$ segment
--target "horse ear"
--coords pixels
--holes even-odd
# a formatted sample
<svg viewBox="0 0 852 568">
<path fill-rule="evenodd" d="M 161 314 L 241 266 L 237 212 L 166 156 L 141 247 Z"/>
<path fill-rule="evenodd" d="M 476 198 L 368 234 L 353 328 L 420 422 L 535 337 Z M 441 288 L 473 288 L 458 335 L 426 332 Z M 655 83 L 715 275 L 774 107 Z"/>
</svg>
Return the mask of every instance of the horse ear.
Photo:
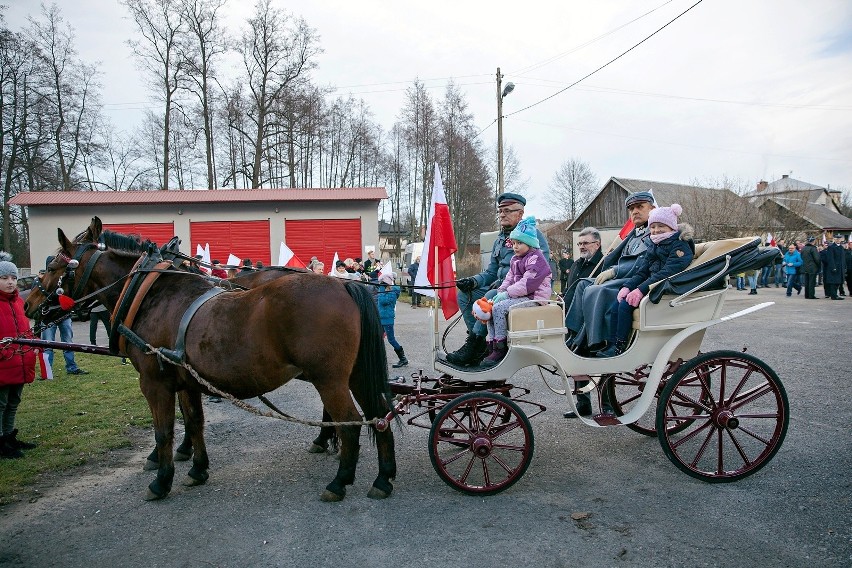
<svg viewBox="0 0 852 568">
<path fill-rule="evenodd" d="M 65 251 L 66 253 L 70 252 L 72 245 L 71 241 L 65 235 L 60 227 L 58 230 L 58 238 L 61 250 Z"/>
<path fill-rule="evenodd" d="M 97 242 L 103 230 L 102 223 L 98 216 L 94 216 L 87 230 L 90 238 L 93 243 Z"/>
</svg>

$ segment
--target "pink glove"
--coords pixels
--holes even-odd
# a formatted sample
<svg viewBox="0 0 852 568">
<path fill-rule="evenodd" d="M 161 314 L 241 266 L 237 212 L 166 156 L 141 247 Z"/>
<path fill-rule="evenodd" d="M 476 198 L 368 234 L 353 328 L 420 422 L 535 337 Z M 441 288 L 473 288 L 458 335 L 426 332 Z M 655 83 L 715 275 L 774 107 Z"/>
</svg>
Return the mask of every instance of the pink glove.
<svg viewBox="0 0 852 568">
<path fill-rule="evenodd" d="M 633 307 L 638 307 L 641 300 L 644 295 L 639 288 L 632 290 L 626 297 L 626 300 L 629 305 Z"/>
<path fill-rule="evenodd" d="M 617 301 L 620 302 L 629 294 L 630 290 L 628 287 L 622 287 L 619 291 L 617 295 Z"/>
</svg>

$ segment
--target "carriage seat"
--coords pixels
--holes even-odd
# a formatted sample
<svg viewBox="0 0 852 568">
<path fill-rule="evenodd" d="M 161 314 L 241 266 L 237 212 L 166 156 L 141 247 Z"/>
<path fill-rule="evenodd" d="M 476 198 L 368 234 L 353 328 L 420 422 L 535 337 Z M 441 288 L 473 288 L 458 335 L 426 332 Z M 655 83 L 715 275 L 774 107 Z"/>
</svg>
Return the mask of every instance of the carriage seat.
<svg viewBox="0 0 852 568">
<path fill-rule="evenodd" d="M 683 271 L 651 286 L 648 297 L 643 299 L 639 309 L 633 312 L 633 329 L 670 329 L 681 328 L 718 317 L 724 298 L 724 291 L 727 286 L 725 274 L 708 282 L 722 270 L 727 256 L 731 255 L 731 261 L 726 274 L 735 270 L 746 270 L 737 266 L 746 266 L 761 262 L 767 257 L 772 255 L 771 250 L 764 253 L 759 250 L 760 241 L 759 237 L 746 237 L 705 242 L 696 245 L 694 258 Z M 700 290 L 690 295 L 687 301 L 672 307 L 668 302 L 704 283 L 708 284 Z"/>
<path fill-rule="evenodd" d="M 541 337 L 552 335 L 564 336 L 567 331 L 564 325 L 564 314 L 562 306 L 556 303 L 550 303 L 543 305 L 532 305 L 527 307 L 520 305 L 508 310 L 508 324 L 509 336 L 513 338 L 528 337 Z"/>
</svg>

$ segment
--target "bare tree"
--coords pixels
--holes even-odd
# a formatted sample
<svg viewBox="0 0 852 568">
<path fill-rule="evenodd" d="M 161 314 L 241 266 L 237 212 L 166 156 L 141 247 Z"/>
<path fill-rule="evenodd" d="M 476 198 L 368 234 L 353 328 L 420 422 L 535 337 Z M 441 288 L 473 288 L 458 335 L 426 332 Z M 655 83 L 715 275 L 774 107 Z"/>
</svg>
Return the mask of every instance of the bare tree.
<svg viewBox="0 0 852 568">
<path fill-rule="evenodd" d="M 82 153 L 85 146 L 91 152 L 94 133 L 99 117 L 99 103 L 97 95 L 97 67 L 79 62 L 73 43 L 74 35 L 70 27 L 64 25 L 58 6 L 54 4 L 48 8 L 42 5 L 41 20 L 30 18 L 30 35 L 38 49 L 38 53 L 43 62 L 40 93 L 50 105 L 53 124 L 53 142 L 61 189 L 70 190 L 80 186 L 80 181 L 74 178 L 75 171 L 81 166 Z"/>
<path fill-rule="evenodd" d="M 272 0 L 258 0 L 255 6 L 255 14 L 247 20 L 248 27 L 243 33 L 240 49 L 249 90 L 254 108 L 249 116 L 255 124 L 251 181 L 251 188 L 261 187 L 262 181 L 261 176 L 262 160 L 269 150 L 270 125 L 268 120 L 276 102 L 287 88 L 315 66 L 314 57 L 320 50 L 315 32 L 304 20 L 272 7 Z"/>
<path fill-rule="evenodd" d="M 547 201 L 558 213 L 560 219 L 567 220 L 573 220 L 582 209 L 587 206 L 599 189 L 599 182 L 588 163 L 576 158 L 571 158 L 561 164 L 554 176 L 551 183 Z"/>
<path fill-rule="evenodd" d="M 128 44 L 134 51 L 142 68 L 152 78 L 154 91 L 164 104 L 162 119 L 162 150 L 159 154 L 162 160 L 160 188 L 167 191 L 170 181 L 170 158 L 171 122 L 176 93 L 182 81 L 185 63 L 181 56 L 178 43 L 185 28 L 177 0 L 122 0 L 142 37 L 142 40 L 128 40 Z"/>
<path fill-rule="evenodd" d="M 186 88 L 198 99 L 204 132 L 207 185 L 208 189 L 214 189 L 216 185 L 212 100 L 212 83 L 215 79 L 214 63 L 217 57 L 226 52 L 226 38 L 219 21 L 219 12 L 225 4 L 227 0 L 182 0 L 181 15 L 188 33 L 182 45 L 182 58 L 186 66 L 186 73 L 189 80 Z"/>
</svg>

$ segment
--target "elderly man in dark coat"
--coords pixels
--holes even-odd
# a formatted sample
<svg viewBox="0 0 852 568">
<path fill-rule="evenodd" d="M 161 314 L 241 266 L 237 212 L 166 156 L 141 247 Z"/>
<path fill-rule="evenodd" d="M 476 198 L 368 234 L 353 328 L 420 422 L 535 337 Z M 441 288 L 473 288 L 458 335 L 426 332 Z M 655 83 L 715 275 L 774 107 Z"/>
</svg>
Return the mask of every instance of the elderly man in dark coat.
<svg viewBox="0 0 852 568">
<path fill-rule="evenodd" d="M 576 348 L 582 345 L 592 348 L 601 346 L 609 335 L 608 326 L 608 312 L 624 282 L 631 277 L 638 260 L 648 247 L 646 240 L 648 234 L 647 225 L 649 214 L 656 206 L 653 195 L 649 190 L 630 194 L 625 201 L 627 211 L 634 225 L 633 229 L 619 246 L 604 258 L 601 272 L 594 281 L 587 279 L 578 282 L 572 302 L 566 316 L 566 326 L 573 335 L 572 348 Z"/>
<path fill-rule="evenodd" d="M 461 366 L 477 365 L 487 353 L 486 337 L 487 329 L 485 325 L 475 319 L 472 313 L 473 304 L 482 297 L 493 297 L 509 270 L 511 260 L 514 254 L 509 234 L 523 218 L 526 199 L 517 193 L 504 193 L 497 197 L 497 211 L 501 230 L 493 245 L 488 267 L 483 271 L 473 276 L 461 279 L 457 281 L 459 307 L 468 330 L 468 334 L 464 345 L 456 351 L 446 355 L 446 360 L 450 363 Z M 550 253 L 546 238 L 540 230 L 536 229 L 537 237 L 541 246 L 541 253 L 549 259 Z"/>
<path fill-rule="evenodd" d="M 832 243 L 829 244 L 825 250 L 825 255 L 824 278 L 828 295 L 833 300 L 842 300 L 846 298 L 838 296 L 838 288 L 842 285 L 846 270 L 845 254 L 842 245 L 845 239 L 840 235 L 835 235 Z"/>
</svg>

